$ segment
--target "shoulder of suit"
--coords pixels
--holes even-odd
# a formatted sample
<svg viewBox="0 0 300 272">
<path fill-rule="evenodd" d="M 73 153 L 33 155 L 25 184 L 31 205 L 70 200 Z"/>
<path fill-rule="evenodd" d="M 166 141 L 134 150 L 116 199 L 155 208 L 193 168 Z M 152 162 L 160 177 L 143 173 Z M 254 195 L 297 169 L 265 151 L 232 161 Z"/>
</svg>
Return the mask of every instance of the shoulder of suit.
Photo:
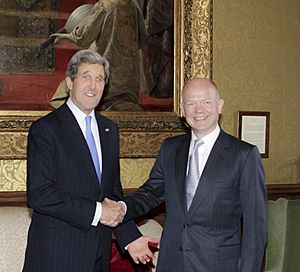
<svg viewBox="0 0 300 272">
<path fill-rule="evenodd" d="M 61 120 L 65 120 L 65 116 L 69 115 L 72 116 L 72 114 L 68 107 L 64 104 L 62 106 L 52 111 L 38 119 L 32 123 L 32 126 L 51 126 L 59 123 L 61 118 Z"/>
<path fill-rule="evenodd" d="M 112 126 L 117 127 L 117 123 L 115 122 L 109 118 L 105 116 L 104 116 L 98 112 L 95 111 L 95 115 L 96 119 L 102 123 L 103 125 L 108 126 Z"/>
<path fill-rule="evenodd" d="M 254 147 L 255 146 L 251 144 L 240 139 L 232 135 L 225 132 L 226 131 L 221 130 L 219 137 L 219 139 L 222 139 L 227 141 L 229 145 L 231 145 L 239 147 L 239 149 L 250 149 Z"/>
<path fill-rule="evenodd" d="M 191 134 L 190 133 L 186 133 L 184 134 L 183 134 L 171 137 L 166 138 L 164 141 L 165 144 L 172 144 L 181 143 L 185 141 L 189 141 L 191 137 Z"/>
<path fill-rule="evenodd" d="M 54 118 L 56 115 L 56 111 L 58 111 L 58 109 L 56 109 L 52 111 L 43 116 L 33 122 L 36 123 L 42 123 L 50 119 L 50 120 Z"/>
</svg>

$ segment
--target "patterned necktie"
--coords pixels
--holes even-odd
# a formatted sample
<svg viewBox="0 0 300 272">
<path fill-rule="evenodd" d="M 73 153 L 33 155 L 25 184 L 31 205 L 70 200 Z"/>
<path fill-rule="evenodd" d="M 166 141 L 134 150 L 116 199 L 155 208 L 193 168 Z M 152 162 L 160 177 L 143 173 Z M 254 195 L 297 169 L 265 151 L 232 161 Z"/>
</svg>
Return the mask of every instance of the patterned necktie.
<svg viewBox="0 0 300 272">
<path fill-rule="evenodd" d="M 189 166 L 188 173 L 186 177 L 186 188 L 187 210 L 189 210 L 192 201 L 199 182 L 200 177 L 199 174 L 199 168 L 198 147 L 205 143 L 200 139 L 196 139 L 194 142 L 194 146 L 191 152 L 189 159 Z"/>
<path fill-rule="evenodd" d="M 91 116 L 87 115 L 85 119 L 86 123 L 86 140 L 91 154 L 95 169 L 98 177 L 99 183 L 101 186 L 101 175 L 99 159 L 97 150 L 95 142 L 91 129 Z"/>
</svg>

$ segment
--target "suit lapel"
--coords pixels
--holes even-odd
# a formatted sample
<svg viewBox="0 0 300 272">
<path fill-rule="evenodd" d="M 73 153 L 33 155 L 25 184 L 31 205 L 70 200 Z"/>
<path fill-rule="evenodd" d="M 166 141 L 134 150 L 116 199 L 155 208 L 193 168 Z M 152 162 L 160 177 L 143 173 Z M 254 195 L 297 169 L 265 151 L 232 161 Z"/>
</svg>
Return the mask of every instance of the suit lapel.
<svg viewBox="0 0 300 272">
<path fill-rule="evenodd" d="M 226 157 L 226 152 L 229 147 L 229 143 L 228 143 L 226 134 L 221 129 L 221 131 L 212 149 L 205 166 L 202 174 L 193 200 L 191 206 L 189 210 L 190 213 L 197 210 L 199 205 L 200 205 L 204 198 L 208 195 L 211 190 L 215 180 L 219 173 L 219 170 L 223 162 Z"/>
<path fill-rule="evenodd" d="M 78 157 L 78 159 L 82 159 L 84 168 L 86 168 L 87 172 L 90 176 L 90 180 L 95 180 L 95 185 L 99 185 L 97 176 L 89 149 L 83 134 L 74 116 L 71 111 L 65 103 L 59 110 L 58 112 L 63 131 L 69 140 L 72 144 L 74 152 L 74 156 Z"/>
<path fill-rule="evenodd" d="M 101 191 L 101 196 L 100 196 L 102 199 L 103 194 L 108 191 L 107 186 L 109 186 L 109 177 L 108 173 L 111 173 L 112 161 L 111 163 L 112 158 L 111 145 L 111 134 L 110 127 L 106 126 L 101 120 L 101 116 L 97 113 L 95 112 L 100 138 L 102 157 L 102 170 Z"/>
<path fill-rule="evenodd" d="M 188 157 L 191 134 L 187 134 L 178 145 L 176 153 L 175 172 L 176 182 L 176 186 L 178 194 L 178 197 L 182 205 L 180 205 L 183 209 L 185 214 L 187 212 L 186 209 L 186 181 L 185 183 Z"/>
</svg>

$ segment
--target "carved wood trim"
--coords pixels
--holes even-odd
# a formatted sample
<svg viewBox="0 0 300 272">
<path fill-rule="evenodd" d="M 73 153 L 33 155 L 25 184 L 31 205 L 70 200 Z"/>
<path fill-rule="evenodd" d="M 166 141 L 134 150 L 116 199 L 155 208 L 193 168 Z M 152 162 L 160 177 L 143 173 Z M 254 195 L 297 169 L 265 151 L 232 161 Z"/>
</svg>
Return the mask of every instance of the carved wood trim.
<svg viewBox="0 0 300 272">
<path fill-rule="evenodd" d="M 182 119 L 174 113 L 167 112 L 163 113 L 157 112 L 146 112 L 137 114 L 133 112 L 125 112 L 121 114 L 118 112 L 109 112 L 111 113 L 102 112 L 103 115 L 108 116 L 117 123 L 120 131 L 120 158 L 151 158 L 156 156 L 162 142 L 164 138 L 182 134 L 188 131 L 189 129 Z M 34 121 L 49 113 L 48 111 L 0 111 L 0 160 L 26 159 L 27 135 L 29 128 Z"/>
</svg>

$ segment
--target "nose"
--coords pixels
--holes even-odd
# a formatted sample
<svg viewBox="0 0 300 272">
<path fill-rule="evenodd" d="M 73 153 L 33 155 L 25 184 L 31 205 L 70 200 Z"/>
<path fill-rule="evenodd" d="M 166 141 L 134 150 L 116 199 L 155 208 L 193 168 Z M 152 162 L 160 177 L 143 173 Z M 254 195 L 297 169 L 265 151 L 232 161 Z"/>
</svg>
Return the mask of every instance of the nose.
<svg viewBox="0 0 300 272">
<path fill-rule="evenodd" d="M 203 110 L 203 106 L 201 102 L 197 102 L 196 105 L 195 111 L 198 112 L 202 112 Z"/>
<path fill-rule="evenodd" d="M 96 79 L 91 78 L 89 82 L 89 83 L 91 89 L 95 89 L 96 85 Z"/>
</svg>

